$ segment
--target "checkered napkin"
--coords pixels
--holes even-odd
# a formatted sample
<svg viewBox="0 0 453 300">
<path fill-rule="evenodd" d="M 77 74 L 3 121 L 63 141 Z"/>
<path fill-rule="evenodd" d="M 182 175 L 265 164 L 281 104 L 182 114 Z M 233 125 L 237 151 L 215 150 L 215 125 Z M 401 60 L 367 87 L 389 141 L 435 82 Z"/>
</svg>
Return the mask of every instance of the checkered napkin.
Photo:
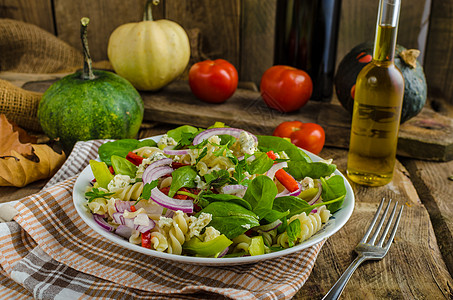
<svg viewBox="0 0 453 300">
<path fill-rule="evenodd" d="M 138 299 L 204 299 L 222 298 L 245 299 L 280 299 L 291 298 L 304 284 L 310 273 L 323 242 L 304 250 L 283 257 L 247 265 L 215 267 L 190 265 L 167 261 L 129 250 L 112 243 L 98 235 L 85 224 L 77 214 L 72 201 L 72 190 L 78 174 L 87 165 L 89 160 L 97 156 L 97 149 L 104 141 L 78 142 L 63 166 L 40 192 L 20 200 L 14 207 L 18 212 L 13 221 L 0 223 L 0 285 L 0 299 L 79 299 L 94 298 L 117 299 L 133 298 Z"/>
</svg>

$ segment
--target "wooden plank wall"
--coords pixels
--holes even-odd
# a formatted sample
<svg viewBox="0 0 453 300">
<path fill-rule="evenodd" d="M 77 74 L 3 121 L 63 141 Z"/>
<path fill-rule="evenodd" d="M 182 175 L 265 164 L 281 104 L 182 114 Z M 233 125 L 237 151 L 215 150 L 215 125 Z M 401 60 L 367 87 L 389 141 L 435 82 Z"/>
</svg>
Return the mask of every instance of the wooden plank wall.
<svg viewBox="0 0 453 300">
<path fill-rule="evenodd" d="M 275 25 L 275 9 L 277 0 L 231 0 L 227 1 L 217 0 L 163 0 L 154 10 L 155 20 L 163 17 L 179 22 L 186 30 L 200 28 L 202 40 L 201 49 L 209 58 L 223 58 L 232 62 L 238 68 L 241 81 L 252 81 L 258 84 L 262 73 L 273 64 Z M 89 38 L 92 57 L 97 61 L 107 59 L 106 50 L 109 36 L 117 26 L 142 19 L 145 0 L 81 0 L 77 1 L 65 0 L 0 0 L 0 18 L 12 18 L 35 24 L 54 34 L 76 48 L 81 49 L 79 37 L 79 20 L 83 15 L 91 18 Z M 453 74 L 453 0 L 420 0 L 406 1 L 402 0 L 402 5 L 398 38 L 398 43 L 408 48 L 418 48 L 423 52 L 419 60 L 424 63 L 427 79 L 431 90 L 453 105 L 453 86 L 450 84 Z M 374 36 L 378 1 L 343 0 L 341 14 L 337 55 L 337 64 L 348 51 L 356 45 L 367 40 L 373 40 Z"/>
</svg>

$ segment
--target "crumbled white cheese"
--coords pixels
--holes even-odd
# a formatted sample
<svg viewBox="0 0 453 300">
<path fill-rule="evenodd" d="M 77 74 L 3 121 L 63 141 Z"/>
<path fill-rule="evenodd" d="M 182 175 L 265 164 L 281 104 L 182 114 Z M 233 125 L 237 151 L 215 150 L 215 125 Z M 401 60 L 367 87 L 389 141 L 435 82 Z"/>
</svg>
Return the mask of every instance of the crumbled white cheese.
<svg viewBox="0 0 453 300">
<path fill-rule="evenodd" d="M 206 228 L 205 233 L 204 242 L 208 242 L 208 241 L 212 240 L 221 235 L 221 233 L 213 227 L 211 226 L 210 226 Z"/>
<path fill-rule="evenodd" d="M 158 226 L 161 228 L 167 227 L 165 226 L 171 227 L 173 223 L 173 219 L 172 218 L 168 218 L 163 216 L 161 216 L 158 222 Z"/>
<path fill-rule="evenodd" d="M 199 175 L 197 175 L 194 180 L 197 185 L 197 188 L 200 189 L 205 189 L 205 188 L 207 185 L 201 178 Z"/>
<path fill-rule="evenodd" d="M 153 162 L 161 159 L 168 158 L 160 151 L 155 151 L 150 157 L 143 159 L 141 164 L 139 165 L 136 173 L 136 177 L 138 178 L 142 178 L 142 176 L 147 166 Z"/>
<path fill-rule="evenodd" d="M 131 182 L 131 178 L 127 175 L 116 174 L 113 179 L 109 182 L 108 187 L 109 192 L 115 192 L 119 190 L 120 189 L 127 187 Z"/>
<path fill-rule="evenodd" d="M 189 229 L 188 234 L 190 238 L 194 236 L 199 236 L 202 229 L 208 225 L 212 219 L 212 215 L 207 213 L 201 213 L 198 218 L 194 217 L 190 217 L 189 220 Z"/>
<path fill-rule="evenodd" d="M 255 140 L 252 135 L 244 131 L 240 134 L 238 141 L 241 147 L 241 152 L 244 154 L 250 154 L 250 155 L 254 154 L 257 150 L 257 144 Z"/>
<path fill-rule="evenodd" d="M 159 149 L 163 149 L 168 146 L 176 146 L 177 144 L 176 140 L 175 140 L 171 137 L 170 137 L 166 134 L 164 134 L 157 144 L 157 145 Z"/>
<path fill-rule="evenodd" d="M 312 188 L 314 188 L 315 184 L 314 186 L 314 181 L 313 179 L 309 177 L 305 177 L 300 183 L 301 183 L 301 190 L 306 190 Z"/>
</svg>

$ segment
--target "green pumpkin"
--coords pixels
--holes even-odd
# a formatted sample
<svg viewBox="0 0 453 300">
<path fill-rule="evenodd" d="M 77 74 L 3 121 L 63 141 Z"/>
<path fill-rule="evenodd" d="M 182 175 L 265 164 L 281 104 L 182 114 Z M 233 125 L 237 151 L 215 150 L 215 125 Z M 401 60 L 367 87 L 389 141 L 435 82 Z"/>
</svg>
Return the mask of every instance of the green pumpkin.
<svg viewBox="0 0 453 300">
<path fill-rule="evenodd" d="M 60 140 L 65 150 L 69 151 L 77 141 L 96 139 L 112 139 L 135 138 L 138 132 L 143 119 L 144 107 L 142 99 L 136 89 L 125 79 L 111 72 L 96 70 L 92 70 L 87 45 L 84 45 L 86 57 L 84 71 L 79 71 L 63 78 L 50 86 L 43 95 L 38 108 L 38 119 L 45 133 L 51 138 Z M 84 28 L 86 31 L 87 20 Z"/>
<path fill-rule="evenodd" d="M 427 87 L 425 75 L 422 67 L 416 59 L 413 63 L 409 63 L 406 55 L 411 53 L 401 45 L 397 45 L 395 51 L 395 66 L 402 72 L 405 82 L 405 87 L 401 118 L 401 124 L 417 115 L 425 105 L 427 96 Z M 339 65 L 334 80 L 336 93 L 339 100 L 343 107 L 351 114 L 353 110 L 355 85 L 357 77 L 362 68 L 371 61 L 373 52 L 373 43 L 367 42 L 354 47 L 342 60 Z M 410 57 L 414 59 L 417 57 Z"/>
</svg>

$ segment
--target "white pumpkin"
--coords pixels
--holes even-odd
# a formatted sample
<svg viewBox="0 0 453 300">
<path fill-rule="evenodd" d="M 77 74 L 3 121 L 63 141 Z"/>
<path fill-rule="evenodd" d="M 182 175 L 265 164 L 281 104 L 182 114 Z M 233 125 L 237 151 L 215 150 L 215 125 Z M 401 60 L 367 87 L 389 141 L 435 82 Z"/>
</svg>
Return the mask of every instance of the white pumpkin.
<svg viewBox="0 0 453 300">
<path fill-rule="evenodd" d="M 140 22 L 124 24 L 115 29 L 109 38 L 108 49 L 108 57 L 116 73 L 130 81 L 137 90 L 148 91 L 155 91 L 165 86 L 182 74 L 188 64 L 190 56 L 190 46 L 188 37 L 186 32 L 178 23 L 165 19 L 153 21 L 150 12 L 150 1 L 148 1 L 144 21 Z"/>
</svg>

